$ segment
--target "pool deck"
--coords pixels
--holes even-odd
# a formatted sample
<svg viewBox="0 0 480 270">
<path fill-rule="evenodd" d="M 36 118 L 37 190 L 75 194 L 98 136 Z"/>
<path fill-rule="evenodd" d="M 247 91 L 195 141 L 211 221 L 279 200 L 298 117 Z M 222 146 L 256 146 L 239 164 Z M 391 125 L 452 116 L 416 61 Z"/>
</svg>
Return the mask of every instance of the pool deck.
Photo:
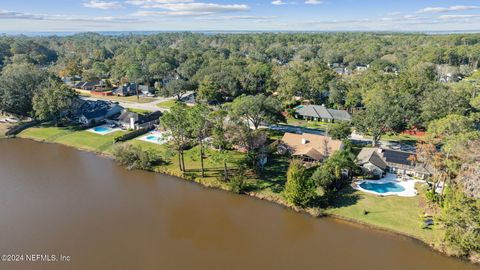
<svg viewBox="0 0 480 270">
<path fill-rule="evenodd" d="M 381 196 L 391 196 L 410 197 L 414 197 L 418 194 L 415 188 L 415 183 L 426 183 L 422 180 L 417 180 L 410 178 L 410 176 L 408 180 L 398 180 L 398 176 L 395 174 L 387 174 L 384 178 L 377 180 L 361 180 L 357 181 L 353 187 L 354 189 L 362 191 L 368 193 Z M 406 190 L 399 192 L 394 192 L 380 193 L 370 190 L 364 189 L 359 185 L 363 183 L 383 184 L 386 183 L 394 183 L 401 186 Z"/>
<path fill-rule="evenodd" d="M 164 137 L 166 136 L 165 132 L 153 131 L 152 131 L 136 139 L 143 141 L 160 145 L 167 143 L 170 139 L 169 137 L 167 138 Z M 146 138 L 150 136 L 156 136 L 162 138 L 162 140 L 160 141 L 153 141 Z"/>
</svg>

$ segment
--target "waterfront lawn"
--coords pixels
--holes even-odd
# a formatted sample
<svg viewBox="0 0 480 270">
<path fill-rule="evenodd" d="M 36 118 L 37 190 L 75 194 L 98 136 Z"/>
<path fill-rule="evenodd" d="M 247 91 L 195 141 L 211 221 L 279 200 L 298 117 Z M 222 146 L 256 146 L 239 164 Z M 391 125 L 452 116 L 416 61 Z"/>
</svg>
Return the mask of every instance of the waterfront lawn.
<svg viewBox="0 0 480 270">
<path fill-rule="evenodd" d="M 422 218 L 423 210 L 420 206 L 420 199 L 422 195 L 406 198 L 407 197 L 390 196 L 382 197 L 355 190 L 351 187 L 346 187 L 334 201 L 331 207 L 327 209 L 327 213 L 369 224 L 412 236 L 423 240 L 429 243 L 433 243 L 441 237 L 443 232 L 441 229 L 435 226 L 431 229 L 422 229 L 423 222 Z M 423 194 L 425 188 L 417 186 L 419 193 Z M 368 214 L 364 215 L 364 211 L 368 211 Z"/>
<path fill-rule="evenodd" d="M 115 137 L 123 134 L 123 131 L 118 131 L 104 135 L 96 134 L 91 132 L 85 131 L 77 131 L 58 138 L 55 142 L 75 147 L 82 149 L 94 151 L 99 152 L 106 152 L 113 146 Z"/>
<path fill-rule="evenodd" d="M 163 108 L 167 108 L 168 109 L 174 106 L 178 101 L 175 99 L 171 100 L 169 100 L 161 102 L 157 104 L 157 107 Z"/>
<path fill-rule="evenodd" d="M 21 132 L 18 136 L 18 137 L 31 139 L 42 141 L 51 142 L 55 142 L 56 139 L 60 137 L 68 134 L 74 132 L 73 130 L 67 128 L 55 127 L 31 127 Z"/>
<path fill-rule="evenodd" d="M 41 141 L 52 142 L 66 145 L 86 150 L 100 152 L 106 152 L 113 144 L 113 139 L 124 132 L 119 131 L 104 135 L 101 135 L 86 131 L 77 131 L 71 128 L 53 127 L 32 127 L 22 132 L 18 135 L 19 137 L 37 140 Z"/>
</svg>

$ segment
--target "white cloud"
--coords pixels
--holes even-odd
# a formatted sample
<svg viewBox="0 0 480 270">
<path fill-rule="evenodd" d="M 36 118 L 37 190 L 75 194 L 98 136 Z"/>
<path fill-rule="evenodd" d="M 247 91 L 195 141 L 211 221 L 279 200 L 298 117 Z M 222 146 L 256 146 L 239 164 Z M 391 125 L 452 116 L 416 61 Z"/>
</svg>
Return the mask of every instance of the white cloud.
<svg viewBox="0 0 480 270">
<path fill-rule="evenodd" d="M 273 0 L 271 3 L 274 5 L 284 5 L 287 3 L 283 2 L 283 0 Z"/>
<path fill-rule="evenodd" d="M 247 11 L 250 9 L 248 5 L 238 4 L 222 4 L 191 2 L 193 3 L 177 3 L 155 4 L 149 5 L 150 8 L 155 8 L 164 9 L 161 11 L 145 11 L 145 10 L 137 12 L 133 15 L 146 17 L 155 16 L 200 16 L 216 14 L 220 13 L 233 12 L 238 12 Z"/>
<path fill-rule="evenodd" d="M 476 18 L 480 18 L 480 14 L 475 15 L 463 14 L 459 14 L 455 15 L 444 15 L 437 17 L 440 19 L 444 20 L 448 20 L 467 19 Z"/>
<path fill-rule="evenodd" d="M 101 9 L 105 10 L 112 9 L 120 8 L 123 6 L 118 2 L 111 2 L 101 1 L 91 0 L 88 2 L 83 3 L 83 6 L 88 8 Z"/>
<path fill-rule="evenodd" d="M 306 4 L 315 5 L 324 3 L 322 2 L 324 1 L 316 0 L 306 0 L 305 3 Z"/>
<path fill-rule="evenodd" d="M 442 7 L 427 7 L 419 10 L 415 13 L 439 13 L 444 12 L 463 11 L 480 9 L 480 6 L 470 6 L 456 5 L 458 6 Z"/>
<path fill-rule="evenodd" d="M 38 15 L 26 13 L 17 12 L 5 10 L 0 10 L 0 19 L 26 19 L 37 20 L 41 20 L 44 18 L 40 15 Z"/>
<path fill-rule="evenodd" d="M 170 4 L 187 3 L 191 3 L 195 1 L 193 0 L 130 0 L 125 2 L 128 4 L 135 5 L 137 6 L 141 6 L 143 8 L 151 8 L 159 4 Z"/>
</svg>

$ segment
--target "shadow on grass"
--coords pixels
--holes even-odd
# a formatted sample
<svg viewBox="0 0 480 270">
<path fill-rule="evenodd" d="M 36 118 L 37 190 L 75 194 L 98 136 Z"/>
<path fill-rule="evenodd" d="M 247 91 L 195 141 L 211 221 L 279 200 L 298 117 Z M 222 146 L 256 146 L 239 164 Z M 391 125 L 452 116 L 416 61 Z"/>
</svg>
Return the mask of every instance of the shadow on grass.
<svg viewBox="0 0 480 270">
<path fill-rule="evenodd" d="M 329 198 L 329 207 L 332 208 L 340 208 L 350 206 L 356 204 L 360 198 L 360 195 L 350 186 L 348 186 L 343 189 Z"/>
<path fill-rule="evenodd" d="M 289 165 L 289 161 L 288 157 L 277 155 L 273 155 L 268 162 L 264 169 L 260 172 L 259 181 L 263 182 L 264 185 L 259 185 L 262 189 L 265 188 L 270 187 L 274 193 L 279 193 L 282 191 L 286 181 L 286 175 Z"/>
</svg>

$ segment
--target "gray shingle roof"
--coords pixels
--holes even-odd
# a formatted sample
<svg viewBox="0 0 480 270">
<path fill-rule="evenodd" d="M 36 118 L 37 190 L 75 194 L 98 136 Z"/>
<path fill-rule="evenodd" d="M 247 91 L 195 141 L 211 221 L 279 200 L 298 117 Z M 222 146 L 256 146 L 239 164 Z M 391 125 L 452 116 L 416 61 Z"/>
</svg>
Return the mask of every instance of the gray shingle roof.
<svg viewBox="0 0 480 270">
<path fill-rule="evenodd" d="M 362 165 L 369 162 L 379 168 L 383 170 L 387 169 L 387 165 L 386 163 L 378 153 L 378 149 L 376 148 L 363 148 L 357 157 L 357 164 Z"/>
<path fill-rule="evenodd" d="M 300 106 L 296 108 L 296 113 L 302 116 L 312 117 L 324 119 L 329 119 L 345 121 L 349 121 L 351 120 L 351 116 L 347 111 L 341 110 L 329 109 L 324 106 L 316 105 L 303 105 L 305 106 Z"/>
</svg>

